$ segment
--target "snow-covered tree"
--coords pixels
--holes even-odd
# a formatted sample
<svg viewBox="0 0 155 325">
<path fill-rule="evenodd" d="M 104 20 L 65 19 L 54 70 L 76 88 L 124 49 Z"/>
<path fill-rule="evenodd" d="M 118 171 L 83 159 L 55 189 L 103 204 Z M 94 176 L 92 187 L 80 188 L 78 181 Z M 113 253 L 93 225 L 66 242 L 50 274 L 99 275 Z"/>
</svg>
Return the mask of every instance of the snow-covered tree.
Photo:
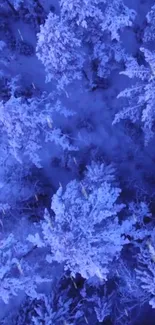
<svg viewBox="0 0 155 325">
<path fill-rule="evenodd" d="M 82 297 L 82 302 L 78 309 L 77 310 L 75 317 L 81 314 L 81 318 L 85 316 L 89 323 L 91 322 L 92 316 L 93 315 L 97 317 L 94 317 L 93 321 L 94 325 L 104 321 L 107 317 L 109 317 L 112 312 L 113 294 L 108 294 L 107 292 L 107 288 L 106 284 L 104 285 L 100 285 L 96 283 L 96 285 L 91 281 L 87 280 L 89 281 L 85 281 L 84 286 L 81 291 L 80 293 Z M 95 311 L 95 315 L 94 314 Z"/>
<path fill-rule="evenodd" d="M 148 13 L 146 17 L 147 21 L 147 25 L 144 32 L 144 36 L 143 41 L 146 42 L 150 42 L 155 40 L 155 5 L 153 5 L 151 9 Z"/>
<path fill-rule="evenodd" d="M 89 48 L 89 57 L 87 54 L 87 59 L 90 64 L 95 61 L 95 65 L 97 65 L 97 75 L 102 78 L 107 77 L 111 72 L 112 68 L 115 69 L 123 62 L 124 64 L 128 58 L 128 57 L 122 47 L 122 45 L 120 42 L 120 34 L 122 30 L 126 27 L 131 26 L 136 15 L 135 11 L 130 9 L 126 6 L 124 4 L 122 0 L 118 1 L 114 0 L 110 2 L 105 0 L 87 1 L 75 0 L 77 1 L 68 1 L 60 0 L 61 18 L 69 25 L 77 36 L 82 42 L 84 48 Z M 92 83 L 94 84 L 94 80 Z"/>
<path fill-rule="evenodd" d="M 55 215 L 53 221 L 46 209 L 45 220 L 42 224 L 42 231 L 43 235 L 42 244 L 44 246 L 50 247 L 51 251 L 51 255 L 46 256 L 48 262 L 56 261 L 60 263 L 64 263 L 65 270 L 70 270 L 74 277 L 76 273 L 80 273 L 85 278 L 93 277 L 95 275 L 106 281 L 110 266 L 110 264 L 113 260 L 118 258 L 122 249 L 125 244 L 130 243 L 124 234 L 128 234 L 132 229 L 132 225 L 137 222 L 130 217 L 129 220 L 119 221 L 119 214 L 125 205 L 119 203 L 119 198 L 121 191 L 112 181 L 113 179 L 111 167 L 104 165 L 97 164 L 89 167 L 84 178 L 81 182 L 74 180 L 67 185 L 65 193 L 61 186 L 53 197 L 51 208 Z M 35 238 L 28 238 L 35 243 Z"/>
<path fill-rule="evenodd" d="M 126 6 L 122 0 L 117 1 L 117 0 L 110 1 L 112 2 L 107 1 L 106 7 L 104 13 L 103 20 L 101 24 L 101 28 L 103 32 L 109 32 L 112 40 L 116 40 L 119 41 L 120 39 L 120 31 L 124 29 L 124 28 L 128 26 L 132 26 L 132 24 L 135 18 L 136 14 L 134 10 L 130 9 Z"/>
<path fill-rule="evenodd" d="M 135 322 L 135 316 L 141 312 L 146 304 L 148 303 L 149 299 L 149 295 L 141 288 L 140 283 L 136 276 L 136 273 L 133 266 L 131 260 L 129 263 L 128 263 L 122 259 L 117 263 L 115 271 L 116 271 L 115 283 L 116 281 L 116 291 L 114 291 L 113 300 L 113 307 L 114 313 L 111 314 L 114 324 L 127 324 L 130 320 L 130 324 Z M 131 265 L 130 264 L 131 261 Z"/>
<path fill-rule="evenodd" d="M 94 45 L 93 53 L 91 59 L 96 63 L 97 69 L 97 76 L 101 78 L 104 78 L 111 74 L 112 70 L 113 70 L 117 69 L 119 65 L 123 64 L 123 65 L 127 63 L 129 58 L 122 46 L 122 42 L 112 42 L 111 40 L 107 40 L 105 43 L 101 37 Z"/>
<path fill-rule="evenodd" d="M 70 324 L 76 324 L 74 325 L 82 324 L 85 322 L 90 324 L 92 320 L 94 325 L 98 325 L 98 322 L 102 322 L 105 318 L 109 316 L 112 309 L 112 295 L 108 295 L 102 292 L 105 291 L 102 286 L 98 288 L 93 287 L 88 284 L 84 285 L 81 291 L 79 291 L 72 277 L 66 277 L 62 283 L 62 288 L 60 285 L 53 289 L 50 296 L 45 295 L 45 294 L 40 297 L 40 299 L 36 300 L 29 299 L 29 305 L 32 308 L 26 308 L 27 316 L 28 320 L 31 314 L 32 324 L 36 325 L 40 322 L 46 325 L 51 324 L 52 320 L 54 324 L 58 325 L 62 322 L 66 322 Z M 24 319 L 24 307 L 21 317 L 16 319 L 18 325 L 19 319 Z"/>
<path fill-rule="evenodd" d="M 36 50 L 37 56 L 45 66 L 46 76 L 46 81 L 49 82 L 54 79 L 57 84 L 59 89 L 62 89 L 75 79 L 81 79 L 81 70 L 84 62 L 82 54 L 81 41 L 77 39 L 74 33 L 59 17 L 55 15 L 50 12 L 46 20 L 44 25 L 41 25 L 40 29 L 40 33 L 37 34 L 38 39 L 37 46 Z"/>
<path fill-rule="evenodd" d="M 8 63 L 7 57 L 4 56 L 4 51 L 5 51 L 7 46 L 5 42 L 1 40 L 0 41 L 0 64 L 3 64 L 5 67 Z"/>
<path fill-rule="evenodd" d="M 54 294 L 53 297 L 48 297 L 44 295 L 43 295 L 41 301 L 40 299 L 40 304 L 35 308 L 35 312 L 36 314 L 32 319 L 32 324 L 36 325 L 41 324 L 51 325 L 51 321 L 54 324 L 59 325 L 59 324 L 64 322 L 65 321 L 69 318 L 69 314 L 70 306 L 73 300 L 68 298 L 66 301 L 63 298 L 63 294 L 64 293 L 60 292 L 61 295 L 58 297 L 56 306 L 54 306 Z"/>
<path fill-rule="evenodd" d="M 1 157 L 0 164 L 0 200 L 2 208 L 0 211 L 0 219 L 5 226 L 6 218 L 9 222 L 9 217 L 13 218 L 13 220 L 18 219 L 19 215 L 23 214 L 23 209 L 25 209 L 25 214 L 30 214 L 33 208 L 28 207 L 28 202 L 32 201 L 36 202 L 35 195 L 39 194 L 42 190 L 38 178 L 34 174 L 34 169 L 32 170 L 28 164 L 28 166 L 24 165 L 21 166 L 18 162 L 9 155 L 5 155 L 4 157 Z M 3 224 L 0 226 L 3 230 Z M 0 150 L 0 153 L 3 154 L 2 150 Z"/>
<path fill-rule="evenodd" d="M 36 50 L 38 58 L 41 60 L 45 67 L 46 73 L 46 82 L 56 79 L 59 88 L 63 88 L 75 79 L 81 78 L 81 73 L 85 60 L 98 60 L 98 75 L 103 78 L 108 71 L 107 63 L 114 61 L 118 63 L 126 61 L 127 57 L 123 50 L 118 44 L 112 44 L 112 41 L 120 41 L 120 31 L 126 27 L 131 26 L 135 16 L 135 12 L 124 5 L 122 0 L 118 1 L 113 0 L 110 4 L 103 0 L 75 1 L 60 1 L 60 18 L 57 16 L 50 13 L 44 25 L 41 26 L 40 32 L 38 35 L 38 41 Z M 84 50 L 91 45 L 91 51 L 90 55 L 84 55 Z"/>
<path fill-rule="evenodd" d="M 33 269 L 24 257 L 26 257 L 28 253 L 27 245 L 22 244 L 15 238 L 13 234 L 11 234 L 7 237 L 0 241 L 0 298 L 7 304 L 12 296 L 17 296 L 20 291 L 24 292 L 29 296 L 36 299 L 38 295 L 37 290 L 37 285 L 47 281 L 52 281 L 48 279 L 43 278 L 35 272 L 35 264 L 33 265 Z"/>
<path fill-rule="evenodd" d="M 95 20 L 102 21 L 103 15 L 102 11 L 99 6 L 105 3 L 107 1 L 105 0 L 74 0 L 76 1 L 70 0 L 72 1 L 66 0 L 60 0 L 60 2 L 61 16 L 63 20 L 69 22 L 73 27 L 73 25 L 78 27 L 79 26 L 83 28 L 87 28 L 90 21 Z"/>
<path fill-rule="evenodd" d="M 61 285 L 62 280 L 61 278 L 57 281 L 52 284 L 51 292 L 38 293 L 38 296 L 33 298 L 34 297 L 27 296 L 24 300 L 20 306 L 19 310 L 18 310 L 13 314 L 12 312 L 3 319 L 3 324 L 18 325 L 29 323 L 27 324 L 31 325 L 36 325 L 40 324 L 49 325 L 53 324 L 58 325 L 62 324 L 66 321 L 71 324 L 70 320 L 72 316 L 70 311 L 75 308 L 72 305 L 74 298 L 69 296 L 69 287 L 62 288 Z"/>
<path fill-rule="evenodd" d="M 134 10 L 130 9 L 124 4 L 122 0 L 117 1 L 117 0 L 108 1 L 106 0 L 87 0 L 89 1 L 83 0 L 70 1 L 62 0 L 60 2 L 61 16 L 64 21 L 74 30 L 75 34 L 81 38 L 83 43 L 88 42 L 95 46 L 98 42 L 102 43 L 102 46 L 110 41 L 120 41 L 120 32 L 126 27 L 131 26 L 135 18 L 136 14 Z"/>
<path fill-rule="evenodd" d="M 8 66 L 10 63 L 11 62 L 15 59 L 15 55 L 12 53 L 7 45 L 6 41 L 0 40 L 0 80 L 4 78 L 4 79 L 8 77 L 9 73 L 7 70 Z"/>
<path fill-rule="evenodd" d="M 42 1 L 38 0 L 1 0 L 0 4 L 0 8 L 4 9 L 5 13 L 7 11 L 11 16 L 11 18 L 19 18 L 26 22 L 26 23 L 30 23 L 37 32 L 39 31 L 39 26 L 44 22 L 46 15 L 44 7 Z"/>
<path fill-rule="evenodd" d="M 93 27 L 98 25 L 98 30 L 97 28 L 96 35 L 99 31 L 99 34 L 106 32 L 110 33 L 112 41 L 113 39 L 120 40 L 119 31 L 127 26 L 131 26 L 133 21 L 135 18 L 135 11 L 129 8 L 124 4 L 122 0 L 114 0 L 110 1 L 104 0 L 75 0 L 77 1 L 71 0 L 72 1 L 66 0 L 60 0 L 61 16 L 63 20 L 71 23 L 77 26 L 76 28 L 79 26 L 85 29 L 92 29 Z"/>
<path fill-rule="evenodd" d="M 114 120 L 114 124 L 118 122 L 123 119 L 129 119 L 133 122 L 139 122 L 144 132 L 145 140 L 146 145 L 154 134 L 155 108 L 154 110 L 155 100 L 155 95 L 154 91 L 155 83 L 155 53 L 153 50 L 152 52 L 142 47 L 141 50 L 144 54 L 145 58 L 145 65 L 139 65 L 136 59 L 132 58 L 128 61 L 126 70 L 120 73 L 127 76 L 132 79 L 136 80 L 139 79 L 139 81 L 133 82 L 133 86 L 122 91 L 118 96 L 118 98 L 123 97 L 127 99 L 125 107 L 121 111 L 117 113 Z"/>
<path fill-rule="evenodd" d="M 7 102 L 1 101 L 0 106 L 0 115 L 1 133 L 3 137 L 4 141 L 9 152 L 12 156 L 16 158 L 19 163 L 23 162 L 24 157 L 28 157 L 29 161 L 39 167 L 41 166 L 41 161 L 39 156 L 39 152 L 42 148 L 43 144 L 47 142 L 53 142 L 57 145 L 60 145 L 63 149 L 74 150 L 75 148 L 74 146 L 70 145 L 69 140 L 62 132 L 59 128 L 55 128 L 53 125 L 53 112 L 57 112 L 66 116 L 73 115 L 68 110 L 63 107 L 59 100 L 53 103 L 53 95 L 51 94 L 47 96 L 44 93 L 41 98 L 32 98 L 27 100 L 21 97 L 16 98 L 13 94 Z"/>
<path fill-rule="evenodd" d="M 149 301 L 149 304 L 153 307 L 151 308 L 155 308 L 155 252 L 154 241 L 153 241 L 155 237 L 154 234 L 154 230 L 152 233 L 152 238 L 147 241 L 146 242 L 146 247 L 142 246 L 138 258 L 138 266 L 136 270 L 138 280 L 140 281 L 140 284 L 142 288 L 147 296 Z"/>
</svg>

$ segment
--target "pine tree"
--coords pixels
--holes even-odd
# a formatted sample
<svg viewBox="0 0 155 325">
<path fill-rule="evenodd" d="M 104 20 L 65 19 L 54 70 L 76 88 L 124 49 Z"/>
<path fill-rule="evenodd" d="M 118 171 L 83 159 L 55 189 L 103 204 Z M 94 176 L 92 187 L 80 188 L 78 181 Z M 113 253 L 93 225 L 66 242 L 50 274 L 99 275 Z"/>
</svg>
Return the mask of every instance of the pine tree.
<svg viewBox="0 0 155 325">
<path fill-rule="evenodd" d="M 113 0 L 110 2 L 106 0 L 93 0 L 83 1 L 79 0 L 73 1 L 65 0 L 61 0 L 60 2 L 61 16 L 63 20 L 69 22 L 72 26 L 76 26 L 75 28 L 81 27 L 85 30 L 93 30 L 97 27 L 96 35 L 98 32 L 101 36 L 101 33 L 105 32 L 110 34 L 112 40 L 119 40 L 120 38 L 119 31 L 123 29 L 123 28 L 127 26 L 131 26 L 133 21 L 135 18 L 135 11 L 130 9 L 124 4 L 122 0 Z"/>
<path fill-rule="evenodd" d="M 155 280 L 155 256 L 154 237 L 154 231 L 152 231 L 152 236 L 149 240 L 145 241 L 145 245 L 141 246 L 140 252 L 138 256 L 138 266 L 136 270 L 137 276 L 137 278 L 140 282 L 141 288 L 143 289 L 146 296 L 152 308 L 155 308 L 155 284 L 154 286 Z"/>
<path fill-rule="evenodd" d="M 69 139 L 64 135 L 60 129 L 53 127 L 53 112 L 66 115 L 66 116 L 73 115 L 69 111 L 62 106 L 59 100 L 55 102 L 50 93 L 46 98 L 46 94 L 43 94 L 41 98 L 32 98 L 27 100 L 21 97 L 15 97 L 13 94 L 7 102 L 1 101 L 0 106 L 0 110 L 1 114 L 0 119 L 1 127 L 1 131 L 8 151 L 12 156 L 16 158 L 18 162 L 22 164 L 25 157 L 29 159 L 29 161 L 35 165 L 40 168 L 41 166 L 41 160 L 39 154 L 44 144 L 42 143 L 53 142 L 57 145 L 59 145 L 64 149 L 72 150 L 76 149 L 74 146 L 70 145 Z"/>
<path fill-rule="evenodd" d="M 54 221 L 52 220 L 47 210 L 45 213 L 45 220 L 42 224 L 42 230 L 43 234 L 42 245 L 51 249 L 51 255 L 46 256 L 48 262 L 56 261 L 64 264 L 66 270 L 70 270 L 74 277 L 76 273 L 80 273 L 85 278 L 96 276 L 106 281 L 111 262 L 119 256 L 123 246 L 129 242 L 123 234 L 129 232 L 132 227 L 132 220 L 119 222 L 118 216 L 124 205 L 119 203 L 119 198 L 121 191 L 113 182 L 112 170 L 110 166 L 94 164 L 88 168 L 88 173 L 87 171 L 84 178 L 81 182 L 74 180 L 68 184 L 64 193 L 62 187 L 58 189 L 57 193 L 53 196 L 51 208 L 55 215 Z M 35 244 L 35 238 L 30 240 Z"/>
<path fill-rule="evenodd" d="M 44 64 L 46 73 L 46 82 L 50 82 L 51 80 L 55 80 L 59 89 L 62 89 L 75 79 L 81 79 L 81 68 L 82 70 L 84 60 L 83 59 L 81 45 L 81 40 L 77 39 L 72 30 L 57 16 L 51 13 L 50 12 L 44 24 L 40 28 L 40 33 L 37 34 L 38 39 L 37 46 L 36 50 L 38 58 Z"/>
<path fill-rule="evenodd" d="M 10 234 L 8 237 L 1 240 L 0 253 L 0 264 L 1 262 L 0 271 L 0 298 L 5 302 L 3 303 L 8 304 L 11 297 L 19 295 L 20 290 L 24 292 L 29 296 L 36 299 L 38 295 L 37 290 L 37 285 L 42 283 L 51 281 L 50 279 L 44 278 L 37 274 L 36 265 L 33 265 L 33 269 L 25 258 L 28 253 L 27 249 L 27 244 L 22 244 L 15 238 L 13 234 Z"/>
<path fill-rule="evenodd" d="M 130 119 L 133 123 L 137 122 L 141 125 L 144 132 L 145 144 L 147 144 L 154 135 L 153 126 L 154 128 L 155 112 L 154 108 L 155 98 L 154 92 L 155 80 L 155 51 L 150 51 L 142 47 L 141 50 L 144 54 L 145 58 L 145 65 L 139 65 L 135 59 L 130 60 L 127 65 L 127 69 L 121 73 L 131 78 L 135 78 L 140 80 L 135 82 L 133 86 L 122 91 L 118 96 L 118 98 L 123 97 L 127 99 L 125 107 L 121 111 L 117 113 L 114 120 L 114 124 L 118 122 L 123 119 Z"/>
<path fill-rule="evenodd" d="M 153 41 L 154 41 L 155 37 L 155 5 L 153 5 L 151 9 L 148 13 L 146 17 L 147 21 L 147 25 L 144 32 L 144 36 L 143 41 L 147 43 Z"/>
</svg>

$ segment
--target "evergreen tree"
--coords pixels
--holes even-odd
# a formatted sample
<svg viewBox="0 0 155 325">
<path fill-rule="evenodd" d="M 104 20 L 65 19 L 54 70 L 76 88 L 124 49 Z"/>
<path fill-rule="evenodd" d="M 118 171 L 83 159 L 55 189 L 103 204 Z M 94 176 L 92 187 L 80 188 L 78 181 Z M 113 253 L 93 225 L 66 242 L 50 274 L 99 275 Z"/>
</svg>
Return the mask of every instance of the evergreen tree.
<svg viewBox="0 0 155 325">
<path fill-rule="evenodd" d="M 70 145 L 68 138 L 63 134 L 60 128 L 53 128 L 53 112 L 57 112 L 63 114 L 67 116 L 72 115 L 69 111 L 62 106 L 59 100 L 53 103 L 53 95 L 51 94 L 46 97 L 46 94 L 43 94 L 41 98 L 32 98 L 27 100 L 21 97 L 15 97 L 13 94 L 7 102 L 1 101 L 0 106 L 0 110 L 1 114 L 0 118 L 1 128 L 2 135 L 7 147 L 8 152 L 14 157 L 16 158 L 18 162 L 22 164 L 24 157 L 28 157 L 29 161 L 38 167 L 41 167 L 41 160 L 39 156 L 39 152 L 42 148 L 43 144 L 47 142 L 53 142 L 60 146 L 64 149 L 72 150 L 76 149 L 74 146 Z"/>
<path fill-rule="evenodd" d="M 141 125 L 144 132 L 145 142 L 148 145 L 149 140 L 153 137 L 154 133 L 153 129 L 155 117 L 154 105 L 155 101 L 154 89 L 155 83 L 155 51 L 150 51 L 142 47 L 141 50 L 144 54 L 145 58 L 145 65 L 139 65 L 136 59 L 131 58 L 127 65 L 127 69 L 121 73 L 131 78 L 138 80 L 133 85 L 133 86 L 122 91 L 118 96 L 118 98 L 123 97 L 127 99 L 125 107 L 121 111 L 117 113 L 114 120 L 114 124 L 118 122 L 123 119 L 130 119 L 133 123 L 137 122 Z"/>
<path fill-rule="evenodd" d="M 51 208 L 55 215 L 54 220 L 52 220 L 47 210 L 45 213 L 45 220 L 42 224 L 42 230 L 43 236 L 42 245 L 51 249 L 51 255 L 46 256 L 48 262 L 56 261 L 60 263 L 64 263 L 65 270 L 70 270 L 74 277 L 79 272 L 83 278 L 89 278 L 95 275 L 103 280 L 107 280 L 107 276 L 111 266 L 111 262 L 119 257 L 122 250 L 123 246 L 129 242 L 126 236 L 132 231 L 135 233 L 133 226 L 138 222 L 130 217 L 126 220 L 119 221 L 119 215 L 125 204 L 119 204 L 119 198 L 121 191 L 113 182 L 114 176 L 112 173 L 113 170 L 111 166 L 96 164 L 92 164 L 88 169 L 83 180 L 81 182 L 74 180 L 68 184 L 64 193 L 62 187 L 58 189 L 57 193 L 53 196 Z M 29 240 L 37 244 L 37 240 L 29 236 Z"/>
<path fill-rule="evenodd" d="M 73 31 L 57 16 L 49 12 L 48 18 L 46 20 L 45 24 L 40 27 L 40 33 L 37 34 L 38 40 L 36 51 L 38 57 L 45 66 L 46 76 L 46 81 L 49 82 L 52 80 L 55 80 L 59 89 L 62 89 L 75 79 L 81 79 L 81 70 L 84 62 L 82 54 L 81 41 L 77 39 Z"/>
</svg>

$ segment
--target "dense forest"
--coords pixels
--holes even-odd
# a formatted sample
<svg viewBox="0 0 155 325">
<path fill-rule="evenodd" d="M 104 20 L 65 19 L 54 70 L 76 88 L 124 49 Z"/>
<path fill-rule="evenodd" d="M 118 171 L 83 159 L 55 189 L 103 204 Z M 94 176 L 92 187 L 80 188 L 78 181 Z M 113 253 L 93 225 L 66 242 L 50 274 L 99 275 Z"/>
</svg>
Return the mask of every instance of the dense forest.
<svg viewBox="0 0 155 325">
<path fill-rule="evenodd" d="M 155 325 L 155 320 L 155 0 L 0 0 L 0 325 Z"/>
</svg>

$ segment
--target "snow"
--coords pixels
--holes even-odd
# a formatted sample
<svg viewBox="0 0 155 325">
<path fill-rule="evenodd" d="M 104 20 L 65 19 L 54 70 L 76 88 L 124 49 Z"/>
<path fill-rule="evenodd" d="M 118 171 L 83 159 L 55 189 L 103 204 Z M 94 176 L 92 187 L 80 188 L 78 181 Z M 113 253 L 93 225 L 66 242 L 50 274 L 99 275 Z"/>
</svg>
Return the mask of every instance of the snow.
<svg viewBox="0 0 155 325">
<path fill-rule="evenodd" d="M 119 198 L 125 197 L 125 201 L 130 198 L 138 202 L 142 199 L 145 199 L 153 204 L 155 196 L 155 181 L 154 177 L 155 171 L 155 156 L 154 137 L 145 148 L 144 141 L 139 125 L 133 126 L 133 123 L 123 122 L 117 125 L 113 125 L 115 114 L 124 106 L 124 99 L 118 99 L 117 97 L 120 92 L 133 84 L 133 80 L 131 80 L 124 75 L 118 74 L 126 68 L 121 64 L 111 72 L 110 76 L 105 76 L 103 88 L 99 87 L 92 89 L 87 79 L 83 76 L 81 80 L 72 82 L 58 97 L 66 108 L 71 110 L 75 115 L 67 117 L 54 114 L 54 122 L 68 137 L 73 145 L 77 146 L 78 150 L 64 151 L 56 145 L 52 143 L 43 143 L 40 153 L 42 163 L 42 167 L 38 173 L 46 194 L 49 209 L 52 195 L 53 196 L 61 185 L 64 192 L 71 180 L 80 180 L 83 176 L 83 172 L 88 164 L 93 160 L 100 160 L 106 163 L 112 162 L 116 168 L 117 177 L 124 189 Z M 15 53 L 15 58 L 10 61 L 4 71 L 6 75 L 13 77 L 20 74 L 23 87 L 32 86 L 35 96 L 39 98 L 39 93 L 44 92 L 50 93 L 56 89 L 56 80 L 46 83 L 46 78 L 45 69 L 43 65 L 36 55 L 36 46 L 37 42 L 36 31 L 33 25 L 25 22 L 20 19 L 10 19 L 9 26 L 16 41 L 23 41 L 32 46 L 34 52 L 29 55 L 19 53 Z M 120 34 L 120 40 L 127 54 L 137 58 L 142 41 L 143 29 L 146 23 L 146 15 L 154 3 L 154 0 L 124 0 L 124 4 L 137 12 L 134 28 L 126 27 Z M 36 188 L 32 186 L 27 188 L 22 178 L 16 180 L 12 183 L 6 179 L 5 171 L 2 167 L 0 171 L 1 197 L 1 203 L 5 203 L 6 199 L 10 198 L 10 205 L 16 207 L 17 199 L 21 199 L 22 203 L 26 202 L 26 198 L 35 200 L 36 196 Z M 2 213 L 2 226 L 4 223 L 4 229 L 0 236 L 1 239 L 11 231 L 20 242 L 24 243 L 29 234 L 35 234 L 37 229 L 40 232 L 38 223 L 29 221 L 29 212 L 21 215 L 19 210 L 15 209 L 10 213 L 17 213 L 10 222 L 10 215 L 5 217 Z M 0 301 L 0 320 L 12 310 L 17 311 L 21 303 L 25 298 L 24 292 L 20 292 L 15 298 L 11 299 L 8 305 Z M 45 9 L 46 17 L 51 9 L 51 11 L 59 14 L 60 8 L 57 0 L 40 0 L 40 2 Z M 54 264 L 50 270 L 53 280 L 60 276 L 63 271 L 63 267 L 59 265 Z M 27 259 L 31 267 L 37 260 L 40 252 L 38 250 Z M 39 287 L 38 291 L 47 293 L 52 287 L 47 284 Z M 89 64 L 85 64 L 84 69 L 89 79 L 92 73 L 89 69 Z M 14 159 L 10 160 L 10 170 L 15 164 Z M 40 268 L 45 268 L 45 265 L 40 264 Z M 5 186 L 3 186 L 3 177 L 5 180 Z M 42 251 L 42 257 L 46 253 Z M 27 164 L 26 159 L 23 163 Z M 6 41 L 6 35 L 3 40 Z M 30 176 L 26 174 L 25 178 Z"/>
</svg>

